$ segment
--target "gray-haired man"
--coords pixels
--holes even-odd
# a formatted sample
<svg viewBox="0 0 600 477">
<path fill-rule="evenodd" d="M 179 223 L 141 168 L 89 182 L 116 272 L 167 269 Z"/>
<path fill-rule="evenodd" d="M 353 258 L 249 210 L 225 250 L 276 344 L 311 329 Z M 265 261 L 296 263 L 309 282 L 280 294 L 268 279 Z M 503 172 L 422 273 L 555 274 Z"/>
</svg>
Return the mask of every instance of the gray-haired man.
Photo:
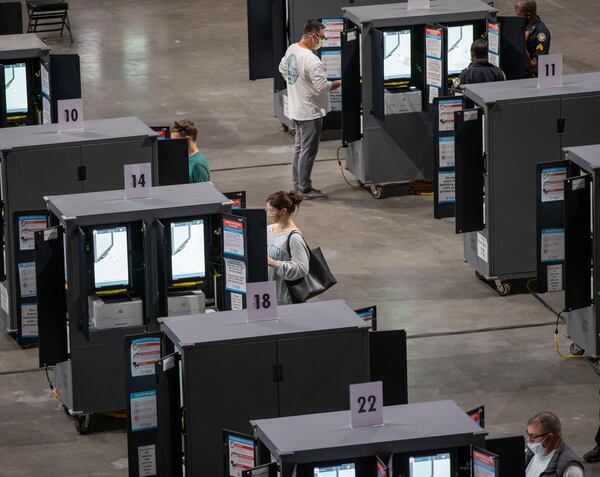
<svg viewBox="0 0 600 477">
<path fill-rule="evenodd" d="M 317 20 L 308 20 L 304 28 L 303 35 L 300 41 L 289 46 L 280 63 L 279 70 L 287 83 L 287 91 L 289 112 L 290 118 L 294 121 L 295 135 L 294 155 L 292 165 L 294 189 L 302 193 L 306 199 L 314 199 L 327 198 L 326 194 L 312 186 L 311 173 L 318 150 L 323 118 L 331 110 L 329 92 L 342 86 L 340 80 L 328 81 L 321 61 L 315 53 L 322 45 L 325 39 L 325 26 Z"/>
</svg>

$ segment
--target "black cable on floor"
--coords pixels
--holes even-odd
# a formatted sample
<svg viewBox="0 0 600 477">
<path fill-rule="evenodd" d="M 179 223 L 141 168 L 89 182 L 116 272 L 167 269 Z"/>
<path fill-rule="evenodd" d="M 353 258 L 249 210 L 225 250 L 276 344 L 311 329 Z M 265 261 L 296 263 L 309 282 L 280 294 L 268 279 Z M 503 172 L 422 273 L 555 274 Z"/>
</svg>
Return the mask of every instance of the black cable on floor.
<svg viewBox="0 0 600 477">
<path fill-rule="evenodd" d="M 463 330 L 443 332 L 433 333 L 427 333 L 411 335 L 407 336 L 407 339 L 416 339 L 434 337 L 438 337 L 458 335 L 472 334 L 476 333 L 509 330 L 521 329 L 533 327 L 537 327 L 555 325 L 554 320 L 549 322 L 545 322 L 525 324 L 510 325 L 504 326 L 482 328 Z"/>
<path fill-rule="evenodd" d="M 32 368 L 28 369 L 11 370 L 7 371 L 0 371 L 0 376 L 19 374 L 35 372 L 41 372 L 45 371 L 45 368 Z"/>
<path fill-rule="evenodd" d="M 240 166 L 228 168 L 211 169 L 211 173 L 216 172 L 233 171 L 249 169 L 260 168 L 272 167 L 283 166 L 291 166 L 291 161 L 286 162 L 278 163 L 263 164 L 244 166 Z M 325 159 L 315 160 L 315 163 L 337 161 L 338 159 L 329 158 Z"/>
</svg>

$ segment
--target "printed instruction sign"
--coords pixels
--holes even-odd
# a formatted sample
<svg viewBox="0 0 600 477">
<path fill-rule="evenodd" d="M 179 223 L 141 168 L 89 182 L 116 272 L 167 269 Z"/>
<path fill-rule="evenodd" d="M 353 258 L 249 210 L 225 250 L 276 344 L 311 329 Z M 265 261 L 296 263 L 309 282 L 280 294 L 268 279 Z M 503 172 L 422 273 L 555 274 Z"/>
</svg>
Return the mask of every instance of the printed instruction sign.
<svg viewBox="0 0 600 477">
<path fill-rule="evenodd" d="M 455 167 L 455 138 L 452 136 L 447 136 L 443 137 L 439 137 L 439 168 Z"/>
<path fill-rule="evenodd" d="M 454 113 L 458 111 L 462 110 L 462 98 L 456 99 L 440 99 L 438 103 L 439 113 L 439 131 L 454 131 L 455 127 L 455 118 Z"/>
<path fill-rule="evenodd" d="M 488 244 L 487 239 L 482 233 L 478 232 L 477 233 L 477 256 L 482 260 L 487 263 L 488 261 Z"/>
<path fill-rule="evenodd" d="M 439 92 L 442 87 L 442 44 L 443 34 L 442 30 L 431 28 L 425 28 L 425 33 L 426 43 L 425 47 L 426 59 L 426 75 L 425 82 L 429 89 L 429 103 L 433 103 L 433 99 L 439 96 Z"/>
<path fill-rule="evenodd" d="M 244 257 L 244 223 L 238 221 L 225 218 L 223 220 L 223 253 L 229 255 L 240 257 Z"/>
<path fill-rule="evenodd" d="M 131 420 L 131 428 L 132 432 L 144 431 L 145 430 L 154 429 L 158 427 L 157 416 L 157 401 L 156 390 L 151 390 L 149 391 L 136 392 L 130 394 Z"/>
<path fill-rule="evenodd" d="M 35 249 L 35 232 L 42 230 L 47 228 L 47 217 L 44 215 L 30 215 L 28 216 L 22 216 L 18 217 L 19 248 L 22 251 Z"/>
<path fill-rule="evenodd" d="M 567 177 L 567 167 L 555 167 L 551 168 L 542 169 L 541 174 L 541 202 L 561 201 L 564 200 L 564 182 Z"/>
<path fill-rule="evenodd" d="M 342 59 L 341 54 L 341 50 L 331 50 L 327 51 L 321 51 L 321 59 L 325 73 L 326 77 L 331 80 L 332 79 L 337 79 L 341 78 Z"/>
<path fill-rule="evenodd" d="M 277 293 L 275 281 L 265 281 L 261 282 L 248 283 L 246 296 L 247 300 L 248 322 L 275 320 L 277 319 Z"/>
<path fill-rule="evenodd" d="M 139 477 L 149 477 L 157 475 L 156 462 L 156 449 L 155 444 L 150 444 L 152 445 L 138 446 L 138 473 Z"/>
<path fill-rule="evenodd" d="M 500 38 L 500 34 L 499 30 L 500 28 L 498 23 L 488 21 L 487 27 L 488 39 L 488 61 L 497 67 L 500 67 L 500 55 L 499 47 L 500 43 L 499 38 Z"/>
<path fill-rule="evenodd" d="M 27 262 L 23 263 L 19 263 L 18 265 L 20 288 L 20 297 L 29 297 L 36 296 L 37 292 L 36 285 L 36 271 L 35 262 Z"/>
<path fill-rule="evenodd" d="M 542 229 L 541 234 L 541 261 L 544 262 L 560 261 L 564 260 L 564 228 L 550 228 L 548 229 Z"/>
<path fill-rule="evenodd" d="M 228 437 L 228 454 L 229 470 L 228 475 L 231 477 L 242 477 L 242 471 L 250 469 L 255 466 L 254 440 L 230 434 Z"/>
<path fill-rule="evenodd" d="M 351 427 L 358 427 L 383 425 L 383 404 L 382 381 L 373 382 L 363 383 L 350 385 Z"/>
<path fill-rule="evenodd" d="M 554 264 L 546 267 L 547 275 L 547 292 L 560 291 L 563 289 L 563 264 Z"/>
<path fill-rule="evenodd" d="M 155 363 L 161 358 L 161 339 L 158 337 L 147 337 L 145 338 L 139 338 L 132 341 L 130 350 L 131 356 L 131 373 L 132 377 L 146 376 L 155 374 Z"/>
<path fill-rule="evenodd" d="M 243 295 L 239 293 L 231 292 L 230 294 L 231 306 L 231 310 L 233 311 L 242 310 L 243 308 Z"/>
<path fill-rule="evenodd" d="M 37 303 L 21 303 L 21 337 L 26 338 L 33 338 L 38 337 L 38 308 Z"/>
<path fill-rule="evenodd" d="M 323 19 L 321 21 L 325 28 L 325 33 L 326 39 L 323 44 L 323 48 L 341 48 L 341 34 L 344 29 L 344 19 L 339 18 L 337 19 Z"/>
<path fill-rule="evenodd" d="M 330 97 L 331 111 L 342 111 L 342 87 L 341 87 L 334 90 L 330 91 Z"/>
<path fill-rule="evenodd" d="M 246 265 L 243 261 L 234 259 L 224 258 L 225 266 L 225 289 L 232 292 L 246 294 Z"/>
<path fill-rule="evenodd" d="M 449 203 L 455 203 L 455 171 L 438 171 L 438 204 Z"/>
</svg>

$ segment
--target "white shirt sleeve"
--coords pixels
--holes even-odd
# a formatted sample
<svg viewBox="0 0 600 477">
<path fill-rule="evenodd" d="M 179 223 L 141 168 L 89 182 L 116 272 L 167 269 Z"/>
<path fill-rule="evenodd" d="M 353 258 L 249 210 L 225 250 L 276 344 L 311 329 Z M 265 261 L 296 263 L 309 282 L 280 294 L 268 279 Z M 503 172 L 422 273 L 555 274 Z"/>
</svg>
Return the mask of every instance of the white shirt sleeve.
<svg viewBox="0 0 600 477">
<path fill-rule="evenodd" d="M 319 61 L 315 61 L 307 70 L 309 78 L 318 95 L 324 92 L 327 92 L 331 90 L 332 83 L 328 81 L 324 71 L 322 63 Z"/>
<path fill-rule="evenodd" d="M 563 477 L 584 477 L 585 475 L 583 470 L 577 465 L 572 465 L 568 467 L 563 475 Z"/>
<path fill-rule="evenodd" d="M 281 59 L 279 66 L 279 71 L 285 80 L 287 81 L 287 55 L 283 55 L 285 56 Z"/>
</svg>

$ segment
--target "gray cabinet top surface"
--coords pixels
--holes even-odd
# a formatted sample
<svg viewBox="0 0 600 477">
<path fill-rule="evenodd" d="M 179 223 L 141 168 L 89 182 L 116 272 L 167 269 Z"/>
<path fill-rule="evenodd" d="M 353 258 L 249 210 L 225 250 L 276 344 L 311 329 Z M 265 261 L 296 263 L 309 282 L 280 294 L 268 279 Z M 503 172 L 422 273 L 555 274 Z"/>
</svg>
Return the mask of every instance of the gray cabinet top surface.
<svg viewBox="0 0 600 477">
<path fill-rule="evenodd" d="M 600 93 L 600 73 L 595 72 L 585 74 L 567 75 L 563 77 L 563 87 L 538 89 L 536 78 L 488 83 L 465 85 L 465 95 L 480 105 L 498 103 L 496 102 L 532 101 L 538 99 L 560 98 L 565 96 L 595 94 Z"/>
<path fill-rule="evenodd" d="M 198 315 L 191 315 L 161 318 L 162 328 L 178 346 L 183 348 L 197 345 L 228 341 L 233 341 L 267 337 L 341 329 L 361 328 L 368 327 L 342 299 L 318 302 L 278 306 L 278 320 L 247 323 L 247 311 L 228 311 Z"/>
<path fill-rule="evenodd" d="M 87 222 L 85 218 L 98 218 L 111 215 L 106 220 L 114 221 L 122 220 L 127 221 L 129 215 L 141 212 L 151 211 L 161 217 L 160 210 L 169 212 L 175 209 L 184 209 L 206 205 L 222 206 L 224 204 L 229 204 L 230 200 L 217 190 L 212 183 L 195 183 L 189 184 L 153 187 L 151 191 L 151 197 L 125 200 L 123 190 L 121 190 L 52 196 L 45 197 L 49 209 L 58 217 L 62 216 L 76 222 Z"/>
<path fill-rule="evenodd" d="M 0 150 L 15 150 L 27 148 L 56 146 L 57 147 L 78 145 L 88 143 L 96 143 L 131 138 L 156 136 L 156 133 L 145 124 L 138 117 L 124 117 L 107 119 L 84 121 L 84 132 L 58 132 L 58 124 L 51 124 L 5 128 L 0 129 Z"/>
<path fill-rule="evenodd" d="M 50 47 L 45 43 L 34 33 L 22 34 L 4 35 L 0 36 L 0 60 L 9 59 L 21 59 L 41 56 L 46 54 L 50 51 Z"/>
<path fill-rule="evenodd" d="M 437 401 L 384 407 L 384 425 L 350 428 L 350 411 L 343 411 L 259 420 L 253 422 L 259 437 L 264 438 L 276 448 L 271 450 L 279 455 L 293 453 L 316 451 L 344 447 L 351 447 L 395 442 L 401 447 L 402 442 L 422 439 L 470 434 L 474 435 L 486 433 L 471 418 L 452 401 Z"/>
<path fill-rule="evenodd" d="M 466 20 L 482 19 L 491 13 L 497 12 L 497 10 L 480 0 L 432 0 L 430 9 L 422 9 L 408 10 L 408 3 L 401 3 L 355 6 L 342 8 L 345 16 L 357 24 L 371 23 L 375 26 L 397 26 L 426 24 L 434 21 L 439 23 Z"/>
<path fill-rule="evenodd" d="M 570 147 L 564 149 L 566 156 L 565 158 L 570 160 L 589 171 L 600 169 L 600 145 L 589 145 L 587 146 Z"/>
</svg>

